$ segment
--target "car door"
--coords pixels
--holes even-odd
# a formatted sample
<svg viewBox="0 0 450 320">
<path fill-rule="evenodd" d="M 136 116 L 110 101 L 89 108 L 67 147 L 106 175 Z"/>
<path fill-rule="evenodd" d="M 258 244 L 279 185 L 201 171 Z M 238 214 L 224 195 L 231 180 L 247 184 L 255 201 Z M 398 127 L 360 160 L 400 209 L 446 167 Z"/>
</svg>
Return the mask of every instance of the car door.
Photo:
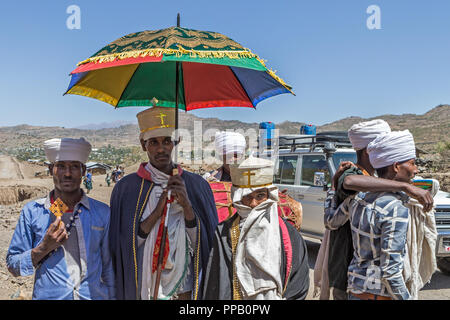
<svg viewBox="0 0 450 320">
<path fill-rule="evenodd" d="M 321 154 L 302 154 L 298 173 L 299 177 L 299 184 L 296 189 L 296 199 L 301 202 L 303 209 L 303 217 L 302 228 L 304 233 L 316 238 L 322 238 L 325 229 L 323 219 L 324 215 L 324 211 L 323 207 L 326 194 L 322 186 L 314 186 L 314 176 L 315 172 L 324 172 L 327 184 L 330 180 L 330 177 L 325 155 Z"/>
</svg>

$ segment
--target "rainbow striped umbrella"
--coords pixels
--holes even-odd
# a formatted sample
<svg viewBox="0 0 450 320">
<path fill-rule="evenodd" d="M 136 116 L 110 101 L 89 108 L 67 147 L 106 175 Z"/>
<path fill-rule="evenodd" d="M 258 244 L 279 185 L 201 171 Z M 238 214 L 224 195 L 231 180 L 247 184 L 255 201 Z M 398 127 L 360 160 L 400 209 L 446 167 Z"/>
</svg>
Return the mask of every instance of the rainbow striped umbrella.
<svg viewBox="0 0 450 320">
<path fill-rule="evenodd" d="M 201 108 L 222 107 L 254 107 L 262 100 L 283 93 L 292 93 L 291 87 L 266 67 L 264 61 L 238 43 L 219 33 L 193 30 L 179 27 L 170 28 L 153 31 L 145 31 L 129 34 L 109 44 L 87 59 L 79 63 L 76 69 L 71 72 L 71 81 L 65 94 L 73 94 L 85 96 L 103 101 L 117 108 L 132 106 L 151 106 L 176 107 L 187 111 Z"/>
</svg>

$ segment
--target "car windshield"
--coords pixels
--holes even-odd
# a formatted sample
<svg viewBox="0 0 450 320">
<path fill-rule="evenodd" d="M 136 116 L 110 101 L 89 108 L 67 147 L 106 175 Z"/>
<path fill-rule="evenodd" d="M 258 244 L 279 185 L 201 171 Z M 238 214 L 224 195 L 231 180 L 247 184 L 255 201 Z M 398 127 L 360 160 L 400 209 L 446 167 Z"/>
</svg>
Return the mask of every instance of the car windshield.
<svg viewBox="0 0 450 320">
<path fill-rule="evenodd" d="M 336 170 L 337 170 L 341 162 L 346 161 L 350 161 L 356 164 L 357 160 L 357 157 L 355 152 L 337 152 L 333 154 L 333 160 Z"/>
</svg>

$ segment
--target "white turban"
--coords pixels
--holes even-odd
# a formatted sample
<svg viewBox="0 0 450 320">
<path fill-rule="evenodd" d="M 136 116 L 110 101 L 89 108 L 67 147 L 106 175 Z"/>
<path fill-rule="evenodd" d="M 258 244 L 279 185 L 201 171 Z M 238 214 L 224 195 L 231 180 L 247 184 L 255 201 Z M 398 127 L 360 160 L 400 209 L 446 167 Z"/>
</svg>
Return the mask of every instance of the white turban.
<svg viewBox="0 0 450 320">
<path fill-rule="evenodd" d="M 377 169 L 389 166 L 397 162 L 401 162 L 416 158 L 416 150 L 413 137 L 409 130 L 405 130 L 403 131 L 394 131 L 378 137 L 367 146 L 367 150 L 370 162 L 375 169 Z"/>
<path fill-rule="evenodd" d="M 65 161 L 78 161 L 84 164 L 87 162 L 89 155 L 91 151 L 91 144 L 83 138 L 78 139 L 66 138 L 54 138 L 56 139 L 51 139 L 44 142 L 44 149 L 46 156 L 50 162 Z"/>
<path fill-rule="evenodd" d="M 240 157 L 244 154 L 246 143 L 245 137 L 241 134 L 236 132 L 230 132 L 222 131 L 216 133 L 215 138 L 215 144 L 216 154 L 220 156 L 227 155 L 231 155 L 237 153 Z"/>
<path fill-rule="evenodd" d="M 376 119 L 374 120 L 368 121 L 355 124 L 348 130 L 348 136 L 352 145 L 355 150 L 360 150 L 366 148 L 369 143 L 375 139 L 378 135 L 387 133 L 391 132 L 389 124 L 385 121 L 381 119 Z"/>
</svg>

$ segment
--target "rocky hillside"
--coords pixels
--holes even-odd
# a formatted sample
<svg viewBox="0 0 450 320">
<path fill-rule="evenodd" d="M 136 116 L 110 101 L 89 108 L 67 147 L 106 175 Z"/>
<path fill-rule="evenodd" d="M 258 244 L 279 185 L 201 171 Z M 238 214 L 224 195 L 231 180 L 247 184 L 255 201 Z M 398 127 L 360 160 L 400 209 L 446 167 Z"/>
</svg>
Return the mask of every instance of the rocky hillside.
<svg viewBox="0 0 450 320">
<path fill-rule="evenodd" d="M 450 105 L 440 105 L 421 115 L 410 114 L 394 115 L 381 115 L 373 118 L 365 119 L 358 117 L 349 117 L 319 127 L 321 131 L 342 130 L 347 130 L 354 124 L 363 121 L 379 118 L 383 119 L 388 122 L 393 130 L 403 130 L 407 129 L 411 131 L 415 139 L 416 144 L 426 151 L 433 152 L 437 150 L 434 150 L 444 143 L 450 143 Z"/>
<path fill-rule="evenodd" d="M 110 145 L 117 147 L 134 146 L 138 144 L 138 129 L 137 124 L 130 124 L 117 127 L 92 130 L 57 127 L 46 127 L 23 125 L 8 127 L 0 127 L 0 150 L 30 146 L 39 146 L 47 139 L 55 137 L 84 137 L 92 143 L 94 147 L 100 147 Z M 380 118 L 386 120 L 393 130 L 400 130 L 409 129 L 413 134 L 417 144 L 421 145 L 423 149 L 433 152 L 439 143 L 450 142 L 450 105 L 440 105 L 421 115 L 410 114 L 394 115 L 382 115 L 368 119 L 357 117 L 350 117 L 317 127 L 317 132 L 340 130 L 348 130 L 354 123 Z M 200 118 L 188 113 L 180 112 L 180 128 L 188 129 L 190 133 L 194 131 L 194 126 L 201 126 L 204 131 L 209 128 L 215 128 L 222 130 L 239 128 L 245 130 L 258 128 L 258 123 L 247 123 L 235 120 L 222 120 L 215 118 Z M 292 134 L 299 133 L 299 129 L 303 122 L 286 121 L 275 125 L 282 134 Z"/>
<path fill-rule="evenodd" d="M 421 115 L 412 114 L 392 115 L 382 115 L 368 119 L 357 117 L 350 117 L 317 127 L 317 132 L 348 130 L 354 123 L 380 118 L 386 120 L 394 131 L 408 129 L 413 133 L 417 146 L 426 152 L 424 165 L 428 164 L 430 172 L 435 171 L 446 173 L 450 170 L 450 116 L 450 105 L 440 105 Z M 58 127 L 44 127 L 25 125 L 21 125 L 10 127 L 0 127 L 0 152 L 16 155 L 10 151 L 20 149 L 20 153 L 27 152 L 31 154 L 42 153 L 42 144 L 45 140 L 55 137 L 83 137 L 92 143 L 94 148 L 101 148 L 109 145 L 117 148 L 132 147 L 139 149 L 138 132 L 138 124 L 129 124 L 113 128 L 104 128 L 96 130 L 79 129 Z M 214 128 L 219 130 L 234 129 L 241 129 L 245 131 L 249 129 L 258 129 L 258 123 L 247 123 L 235 120 L 226 121 L 215 118 L 200 118 L 185 112 L 180 112 L 180 128 L 189 130 L 192 135 L 200 131 L 204 133 L 207 129 Z M 280 130 L 280 134 L 293 134 L 298 133 L 302 122 L 286 121 L 275 125 Z"/>
</svg>

